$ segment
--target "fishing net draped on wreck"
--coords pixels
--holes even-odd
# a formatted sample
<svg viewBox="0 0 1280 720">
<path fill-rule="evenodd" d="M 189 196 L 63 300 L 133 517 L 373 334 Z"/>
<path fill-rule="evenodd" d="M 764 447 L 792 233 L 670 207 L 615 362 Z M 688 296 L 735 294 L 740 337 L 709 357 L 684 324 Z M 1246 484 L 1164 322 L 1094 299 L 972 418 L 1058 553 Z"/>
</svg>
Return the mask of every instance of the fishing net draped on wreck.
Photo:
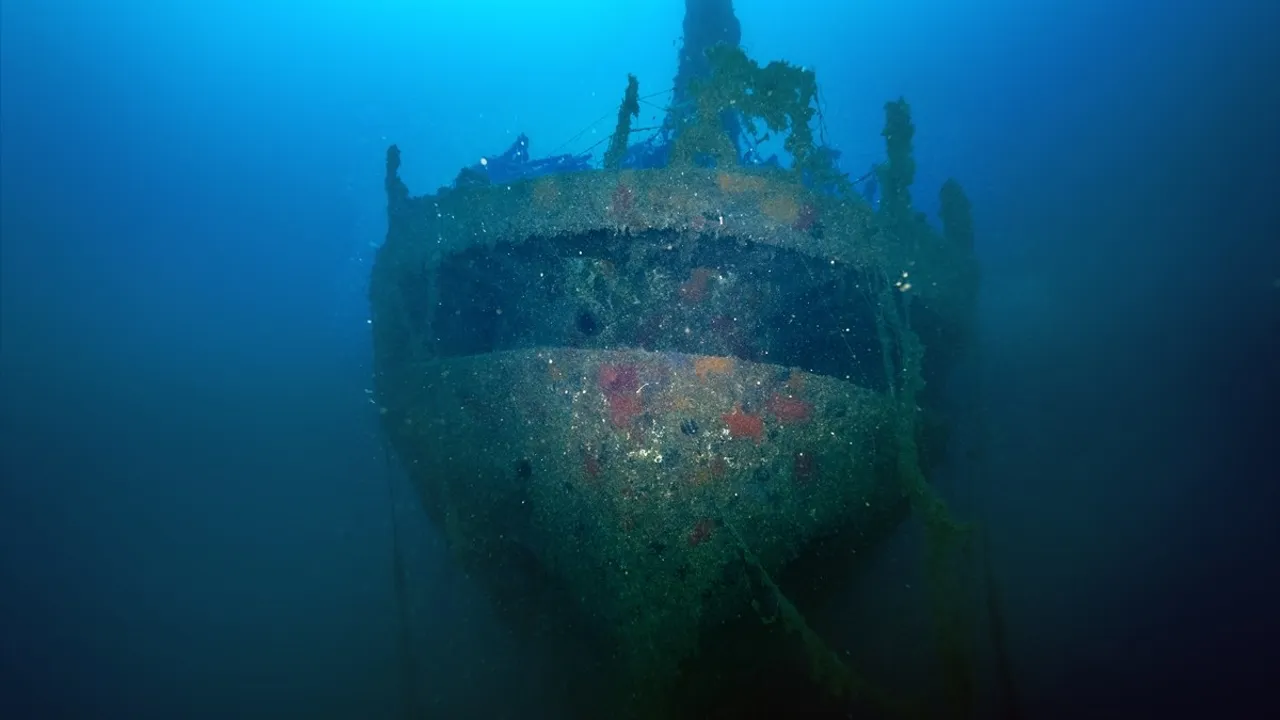
<svg viewBox="0 0 1280 720">
<path fill-rule="evenodd" d="M 798 144 L 794 169 L 746 168 L 718 157 L 724 138 L 688 131 L 688 145 L 663 168 L 590 170 L 501 184 L 472 184 L 412 198 L 398 177 L 399 151 L 388 151 L 389 228 L 371 282 L 377 401 L 389 440 L 461 562 L 512 615 L 555 615 L 603 642 L 634 687 L 669 689 L 690 657 L 707 657 L 706 631 L 744 614 L 810 633 L 777 579 L 818 547 L 847 555 L 886 536 L 919 492 L 919 457 L 933 443 L 924 378 L 943 376 L 951 347 L 962 337 L 975 284 L 967 239 L 933 231 L 910 208 L 901 156 L 884 168 L 885 201 L 878 212 L 850 193 L 811 182 Z M 810 655 L 815 681 L 838 687 L 849 679 L 815 639 Z M 731 95 L 703 92 L 695 113 L 717 118 Z M 925 354 L 921 336 L 943 348 Z"/>
</svg>

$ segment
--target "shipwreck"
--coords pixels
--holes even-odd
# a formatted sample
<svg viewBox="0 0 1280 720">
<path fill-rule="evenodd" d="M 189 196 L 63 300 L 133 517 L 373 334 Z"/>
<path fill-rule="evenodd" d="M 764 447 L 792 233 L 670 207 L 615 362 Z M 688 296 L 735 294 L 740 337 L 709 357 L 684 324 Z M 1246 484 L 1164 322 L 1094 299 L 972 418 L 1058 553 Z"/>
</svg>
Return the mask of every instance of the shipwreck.
<svg viewBox="0 0 1280 720">
<path fill-rule="evenodd" d="M 400 152 L 387 152 L 388 231 L 370 278 L 377 406 L 390 445 L 461 565 L 486 589 L 513 629 L 591 655 L 597 698 L 617 717 L 736 717 L 746 708 L 846 713 L 851 707 L 886 716 L 912 713 L 908 689 L 878 688 L 825 642 L 806 615 L 852 566 L 851 556 L 876 546 L 913 514 L 929 529 L 939 643 L 953 710 L 963 715 L 973 681 L 954 582 L 964 569 L 949 557 L 966 538 L 929 481 L 948 436 L 942 407 L 947 377 L 969 343 L 978 280 L 969 203 L 954 180 L 941 188 L 940 228 L 913 208 L 912 118 L 905 100 L 885 104 L 885 159 L 870 177 L 849 178 L 821 137 L 814 73 L 781 61 L 760 65 L 741 51 L 729 0 L 689 0 L 679 76 L 664 124 L 636 143 L 639 89 L 633 77 L 623 90 L 615 131 L 598 167 L 580 155 L 531 161 L 526 140 L 434 193 L 413 196 L 399 178 Z M 757 147 L 766 134 L 782 142 L 782 160 L 763 160 Z M 862 189 L 869 181 L 879 186 L 874 201 Z"/>
</svg>

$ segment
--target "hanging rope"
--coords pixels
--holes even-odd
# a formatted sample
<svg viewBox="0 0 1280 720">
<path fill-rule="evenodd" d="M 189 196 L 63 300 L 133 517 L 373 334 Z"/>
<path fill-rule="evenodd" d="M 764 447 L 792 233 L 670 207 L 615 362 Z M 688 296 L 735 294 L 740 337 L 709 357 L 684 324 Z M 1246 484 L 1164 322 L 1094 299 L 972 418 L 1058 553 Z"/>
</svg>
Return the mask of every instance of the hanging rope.
<svg viewBox="0 0 1280 720">
<path fill-rule="evenodd" d="M 616 115 L 616 109 L 599 117 L 584 127 L 568 139 L 549 152 L 553 155 L 559 154 L 564 149 L 601 123 Z M 653 98 L 665 95 L 673 92 L 674 88 L 638 97 L 638 101 L 653 107 L 660 107 L 647 101 Z M 593 148 L 610 139 L 611 135 L 591 146 Z M 650 127 L 648 128 L 636 128 L 633 132 L 655 129 Z M 671 108 L 660 108 L 666 110 Z"/>
</svg>

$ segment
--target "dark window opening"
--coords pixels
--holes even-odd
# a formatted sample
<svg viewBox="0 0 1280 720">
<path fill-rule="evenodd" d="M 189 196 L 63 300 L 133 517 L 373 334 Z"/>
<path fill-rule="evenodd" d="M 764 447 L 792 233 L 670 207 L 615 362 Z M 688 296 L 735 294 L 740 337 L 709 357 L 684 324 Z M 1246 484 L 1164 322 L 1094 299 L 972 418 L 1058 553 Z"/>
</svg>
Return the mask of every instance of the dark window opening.
<svg viewBox="0 0 1280 720">
<path fill-rule="evenodd" d="M 440 300 L 431 319 L 436 352 L 447 357 L 539 346 L 630 348 L 708 355 L 729 355 L 752 361 L 777 364 L 847 379 L 872 388 L 885 387 L 883 355 L 876 330 L 874 299 L 865 292 L 868 283 L 855 272 L 797 252 L 737 238 L 654 231 L 632 236 L 600 231 L 575 235 L 530 238 L 523 242 L 472 248 L 445 258 L 435 274 Z"/>
</svg>

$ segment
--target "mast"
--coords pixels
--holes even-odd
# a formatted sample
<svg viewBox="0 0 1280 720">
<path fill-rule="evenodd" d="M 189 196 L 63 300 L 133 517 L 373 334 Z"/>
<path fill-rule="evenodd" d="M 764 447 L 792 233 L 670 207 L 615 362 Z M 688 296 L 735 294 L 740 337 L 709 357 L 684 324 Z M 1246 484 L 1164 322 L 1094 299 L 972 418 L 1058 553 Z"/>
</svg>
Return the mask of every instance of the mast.
<svg viewBox="0 0 1280 720">
<path fill-rule="evenodd" d="M 675 133 L 691 112 L 692 97 L 691 82 L 709 76 L 711 68 L 706 54 L 707 50 L 722 43 L 736 47 L 741 43 L 741 26 L 734 11 L 732 0 L 686 0 L 682 42 L 678 55 L 678 67 L 674 82 L 672 103 L 663 124 L 665 130 L 669 133 Z M 740 155 L 739 138 L 739 124 L 736 117 L 729 116 L 723 119 L 727 129 Z"/>
</svg>

